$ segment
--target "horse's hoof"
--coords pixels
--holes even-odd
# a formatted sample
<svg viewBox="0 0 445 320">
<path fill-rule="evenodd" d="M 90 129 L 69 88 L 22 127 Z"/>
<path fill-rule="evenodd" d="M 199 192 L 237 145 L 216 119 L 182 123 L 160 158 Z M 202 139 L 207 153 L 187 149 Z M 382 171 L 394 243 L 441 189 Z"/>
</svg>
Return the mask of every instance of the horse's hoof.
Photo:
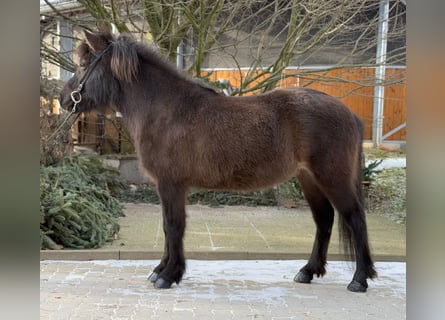
<svg viewBox="0 0 445 320">
<path fill-rule="evenodd" d="M 148 279 L 150 282 L 155 283 L 158 278 L 158 276 L 159 274 L 155 272 L 154 272 L 150 275 L 149 275 Z"/>
<path fill-rule="evenodd" d="M 154 287 L 158 289 L 167 289 L 171 288 L 172 282 L 167 281 L 160 277 L 154 282 Z"/>
<path fill-rule="evenodd" d="M 310 283 L 313 278 L 313 276 L 312 274 L 308 274 L 301 271 L 294 277 L 294 281 L 296 282 L 303 283 Z"/>
<path fill-rule="evenodd" d="M 352 292 L 366 292 L 368 287 L 367 283 L 363 284 L 353 279 L 347 287 L 348 290 Z"/>
</svg>

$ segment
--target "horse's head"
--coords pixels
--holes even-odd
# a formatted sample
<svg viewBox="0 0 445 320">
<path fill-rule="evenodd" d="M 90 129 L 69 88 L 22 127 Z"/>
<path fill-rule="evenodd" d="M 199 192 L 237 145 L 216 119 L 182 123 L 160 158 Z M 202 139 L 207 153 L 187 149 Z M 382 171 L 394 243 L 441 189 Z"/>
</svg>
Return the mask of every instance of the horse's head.
<svg viewBox="0 0 445 320">
<path fill-rule="evenodd" d="M 59 100 L 62 107 L 67 110 L 75 112 L 86 112 L 95 109 L 102 109 L 108 106 L 117 106 L 121 88 L 121 80 L 130 83 L 135 79 L 139 68 L 139 62 L 134 42 L 129 38 L 123 35 L 116 40 L 111 33 L 107 32 L 91 33 L 85 30 L 85 40 L 77 47 L 76 52 L 79 57 L 79 66 L 73 76 L 65 85 L 61 90 Z"/>
</svg>

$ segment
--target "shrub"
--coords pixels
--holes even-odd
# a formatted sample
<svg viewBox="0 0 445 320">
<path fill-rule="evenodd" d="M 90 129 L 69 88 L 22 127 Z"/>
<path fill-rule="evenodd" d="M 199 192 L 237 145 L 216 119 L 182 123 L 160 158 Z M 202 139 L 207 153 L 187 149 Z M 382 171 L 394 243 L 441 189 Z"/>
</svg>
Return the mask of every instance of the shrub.
<svg viewBox="0 0 445 320">
<path fill-rule="evenodd" d="M 383 162 L 383 159 L 379 159 L 381 160 L 375 160 L 371 162 L 367 165 L 363 167 L 362 172 L 362 180 L 365 181 L 369 182 L 373 181 L 373 176 L 381 172 L 381 170 L 379 170 L 375 169 Z"/>
<path fill-rule="evenodd" d="M 369 188 L 370 212 L 383 214 L 400 223 L 405 223 L 406 217 L 406 168 L 389 168 L 384 170 L 383 170 L 377 174 Z"/>
</svg>

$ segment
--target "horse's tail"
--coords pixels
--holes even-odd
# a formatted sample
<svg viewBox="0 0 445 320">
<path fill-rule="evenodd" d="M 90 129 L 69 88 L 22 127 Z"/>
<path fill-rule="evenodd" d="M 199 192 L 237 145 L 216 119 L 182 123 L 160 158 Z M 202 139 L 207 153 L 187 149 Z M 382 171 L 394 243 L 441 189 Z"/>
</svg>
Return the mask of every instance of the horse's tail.
<svg viewBox="0 0 445 320">
<path fill-rule="evenodd" d="M 357 219 L 365 221 L 364 202 L 362 179 L 362 170 L 364 163 L 363 147 L 362 147 L 364 132 L 364 125 L 360 118 L 354 115 L 356 121 L 358 134 L 355 135 L 355 139 L 352 143 L 357 152 L 356 161 L 357 161 L 356 165 L 357 171 L 355 175 L 353 175 L 353 192 L 350 196 L 355 198 L 350 202 L 351 208 L 346 212 L 338 214 L 339 218 L 338 224 L 340 239 L 344 248 L 344 252 L 352 261 L 355 256 L 355 244 L 352 224 L 356 223 Z M 368 240 L 366 226 L 364 230 L 360 230 L 360 234 L 356 234 L 357 237 L 365 237 L 365 243 L 367 244 Z M 359 224 L 363 226 L 367 224 Z"/>
<path fill-rule="evenodd" d="M 364 125 L 362 121 L 359 117 L 355 116 L 359 134 L 359 139 L 355 142 L 359 145 L 357 146 L 358 152 L 358 165 L 357 163 L 358 171 L 355 183 L 356 184 L 356 188 L 357 196 L 359 200 L 363 212 L 364 212 L 364 208 L 363 185 L 363 169 L 365 165 L 365 160 L 363 150 Z"/>
</svg>

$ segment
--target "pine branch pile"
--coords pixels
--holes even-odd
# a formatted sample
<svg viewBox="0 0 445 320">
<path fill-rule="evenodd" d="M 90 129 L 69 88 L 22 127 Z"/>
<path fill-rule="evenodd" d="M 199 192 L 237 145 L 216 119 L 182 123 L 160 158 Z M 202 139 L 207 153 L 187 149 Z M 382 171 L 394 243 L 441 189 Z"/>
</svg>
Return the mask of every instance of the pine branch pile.
<svg viewBox="0 0 445 320">
<path fill-rule="evenodd" d="M 112 194 L 114 192 L 118 193 L 121 186 L 117 170 L 104 166 L 100 160 L 93 158 L 65 158 L 62 166 L 52 167 L 40 166 L 40 214 L 41 218 L 40 227 L 41 249 L 50 249 L 71 248 L 82 249 L 97 248 L 112 240 L 119 230 L 119 226 L 116 218 L 123 215 L 123 208 L 121 204 Z"/>
</svg>

